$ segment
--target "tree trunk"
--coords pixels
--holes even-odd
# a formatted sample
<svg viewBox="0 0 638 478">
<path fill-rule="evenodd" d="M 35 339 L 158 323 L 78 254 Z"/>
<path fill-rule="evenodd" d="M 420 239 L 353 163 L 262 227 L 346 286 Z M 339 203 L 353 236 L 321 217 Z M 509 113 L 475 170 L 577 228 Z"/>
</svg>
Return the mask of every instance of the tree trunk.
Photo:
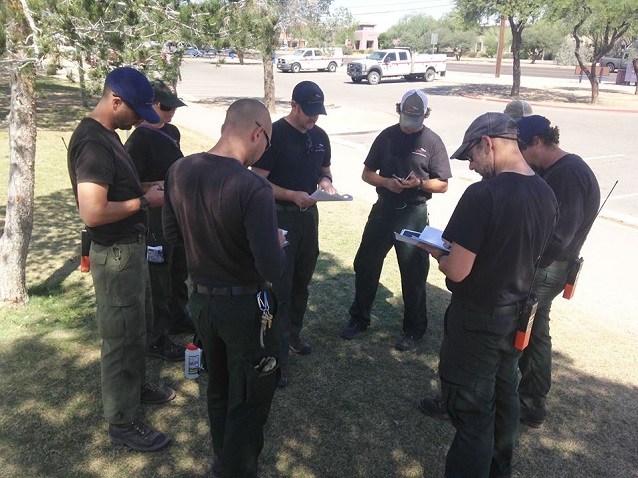
<svg viewBox="0 0 638 478">
<path fill-rule="evenodd" d="M 83 59 L 83 55 L 78 42 L 75 47 L 77 54 L 78 73 L 81 96 L 82 107 L 88 108 L 88 94 L 86 84 L 84 64 Z"/>
<path fill-rule="evenodd" d="M 0 242 L 0 301 L 5 304 L 22 305 L 28 301 L 26 282 L 26 260 L 33 227 L 34 192 L 35 182 L 36 122 L 35 87 L 35 64 L 17 66 L 10 71 L 11 93 L 11 104 L 9 118 L 9 183 L 8 187 L 5 226 Z"/>
<path fill-rule="evenodd" d="M 591 86 L 591 104 L 597 103 L 599 98 L 599 82 L 596 76 L 596 69 L 597 61 L 595 58 L 592 64 L 590 71 L 588 75 Z"/>
<path fill-rule="evenodd" d="M 272 114 L 276 114 L 275 92 L 275 88 L 273 68 L 272 56 L 267 54 L 262 54 L 262 58 L 264 82 L 264 103 L 268 109 Z"/>
<path fill-rule="evenodd" d="M 638 74 L 638 57 L 632 60 L 632 63 L 634 70 L 635 73 Z M 638 81 L 636 81 L 635 84 L 635 90 L 634 94 L 637 95 L 638 95 Z"/>
<path fill-rule="evenodd" d="M 522 43 L 522 33 L 524 26 L 520 23 L 515 23 L 513 18 L 509 16 L 509 20 L 512 34 L 512 44 L 513 64 L 512 68 L 513 76 L 513 81 L 510 96 L 513 97 L 518 97 L 520 94 L 521 77 L 520 62 L 520 50 Z"/>
</svg>

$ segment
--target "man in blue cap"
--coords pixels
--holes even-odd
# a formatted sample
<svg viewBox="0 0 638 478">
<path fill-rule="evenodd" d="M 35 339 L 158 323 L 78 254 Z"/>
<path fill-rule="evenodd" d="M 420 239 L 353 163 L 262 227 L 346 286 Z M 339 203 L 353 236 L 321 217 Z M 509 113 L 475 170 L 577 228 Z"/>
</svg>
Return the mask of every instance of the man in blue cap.
<svg viewBox="0 0 638 478">
<path fill-rule="evenodd" d="M 544 117 L 537 114 L 520 118 L 517 122 L 522 154 L 529 165 L 537 171 L 553 190 L 558 201 L 560 214 L 553 233 L 540 261 L 533 288 L 539 302 L 528 347 L 524 350 L 519 363 L 521 378 L 518 391 L 521 405 L 521 422 L 535 428 L 541 427 L 547 417 L 546 398 L 551 387 L 552 347 L 550 332 L 550 312 L 553 299 L 565 288 L 570 271 L 580 267 L 580 251 L 596 217 L 600 202 L 600 189 L 594 173 L 580 156 L 566 152 L 559 147 L 559 130 Z"/>
<path fill-rule="evenodd" d="M 102 96 L 94 110 L 81 121 L 71 137 L 68 152 L 68 170 L 81 217 L 91 238 L 90 259 L 97 305 L 96 320 L 102 340 L 101 357 L 101 376 L 104 416 L 109 424 L 109 437 L 114 443 L 126 445 L 138 451 L 155 451 L 165 447 L 171 439 L 137 420 L 139 404 L 163 404 L 175 398 L 175 391 L 165 386 L 157 388 L 145 383 L 146 334 L 152 327 L 153 316 L 149 275 L 146 257 L 146 234 L 148 209 L 163 204 L 163 190 L 160 184 L 149 184 L 144 191 L 133 163 L 115 129 L 128 130 L 143 119 L 153 124 L 160 122 L 153 108 L 153 89 L 145 76 L 133 68 L 123 67 L 111 71 L 106 78 Z"/>
<path fill-rule="evenodd" d="M 290 113 L 273 124 L 272 145 L 251 169 L 269 180 L 274 190 L 277 210 L 278 227 L 288 231 L 289 243 L 286 248 L 287 264 L 282 280 L 273 283 L 273 291 L 279 302 L 278 317 L 282 322 L 282 336 L 280 361 L 282 375 L 278 386 L 285 386 L 287 382 L 287 363 L 289 349 L 300 355 L 311 354 L 311 345 L 300 337 L 309 295 L 308 287 L 314 271 L 319 252 L 318 239 L 318 211 L 315 200 L 309 196 L 318 189 L 334 195 L 336 191 L 332 184 L 330 141 L 325 131 L 316 125 L 319 115 L 326 115 L 323 92 L 315 82 L 302 81 L 293 90 Z"/>
</svg>

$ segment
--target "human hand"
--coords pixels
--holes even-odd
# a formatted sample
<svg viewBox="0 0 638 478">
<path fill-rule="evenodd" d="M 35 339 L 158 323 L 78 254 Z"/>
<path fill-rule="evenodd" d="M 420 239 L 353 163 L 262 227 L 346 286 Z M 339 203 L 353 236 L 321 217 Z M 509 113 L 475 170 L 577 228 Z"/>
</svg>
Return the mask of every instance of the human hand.
<svg viewBox="0 0 638 478">
<path fill-rule="evenodd" d="M 164 194 L 164 189 L 158 184 L 152 184 L 149 188 L 144 196 L 145 196 L 149 203 L 150 207 L 158 207 L 163 204 Z"/>
</svg>

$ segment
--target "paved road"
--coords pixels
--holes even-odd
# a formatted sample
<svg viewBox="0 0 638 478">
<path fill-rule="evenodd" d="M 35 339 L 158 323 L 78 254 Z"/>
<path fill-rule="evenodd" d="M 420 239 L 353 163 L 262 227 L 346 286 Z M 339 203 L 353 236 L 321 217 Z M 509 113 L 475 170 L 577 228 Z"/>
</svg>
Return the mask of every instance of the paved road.
<svg viewBox="0 0 638 478">
<path fill-rule="evenodd" d="M 564 66 L 552 65 L 545 63 L 530 64 L 529 62 L 525 61 L 521 63 L 521 73 L 522 77 L 552 78 L 573 79 L 574 66 Z M 480 61 L 462 61 L 449 60 L 447 64 L 448 71 L 453 72 L 477 73 L 486 74 L 494 74 L 496 60 Z M 511 62 L 502 63 L 501 70 L 501 75 L 512 75 L 512 67 Z M 616 73 L 614 73 L 609 76 L 610 81 L 615 81 Z M 585 77 L 583 81 L 587 81 Z"/>
<path fill-rule="evenodd" d="M 340 141 L 358 146 L 356 160 L 360 165 L 372 141 L 380 129 L 396 121 L 395 105 L 408 88 L 422 88 L 429 96 L 433 113 L 428 123 L 443 139 L 450 153 L 460 144 L 464 130 L 475 117 L 486 111 L 499 111 L 504 108 L 505 102 L 483 101 L 461 97 L 459 93 L 467 82 L 508 84 L 509 79 L 503 75 L 496 81 L 493 76 L 474 72 L 465 73 L 450 71 L 445 78 L 429 83 L 408 83 L 403 80 L 389 80 L 378 85 L 352 84 L 342 67 L 335 73 L 323 72 L 303 72 L 298 74 L 275 72 L 275 83 L 278 112 L 283 115 L 288 109 L 291 91 L 299 81 L 310 80 L 317 82 L 324 90 L 330 121 L 347 110 L 358 110 L 359 114 L 350 117 L 348 124 L 342 124 L 339 131 L 330 131 L 334 135 L 341 133 Z M 533 106 L 536 113 L 546 116 L 561 129 L 561 146 L 583 156 L 595 172 L 600 182 L 603 198 L 619 180 L 605 209 L 607 215 L 631 220 L 638 224 L 638 176 L 635 172 L 635 155 L 632 151 L 635 141 L 636 115 L 632 114 L 582 109 L 578 110 L 545 106 L 541 104 Z M 182 72 L 183 80 L 179 86 L 179 94 L 198 101 L 219 106 L 226 106 L 239 97 L 254 97 L 263 100 L 263 72 L 261 64 L 238 65 L 234 64 L 217 65 L 209 59 L 186 60 Z M 467 174 L 465 163 L 453 161 L 454 175 Z M 545 80 L 525 78 L 525 84 L 532 88 L 537 82 L 539 88 L 544 88 Z M 580 85 L 572 78 L 562 82 L 573 82 L 574 89 Z"/>
</svg>

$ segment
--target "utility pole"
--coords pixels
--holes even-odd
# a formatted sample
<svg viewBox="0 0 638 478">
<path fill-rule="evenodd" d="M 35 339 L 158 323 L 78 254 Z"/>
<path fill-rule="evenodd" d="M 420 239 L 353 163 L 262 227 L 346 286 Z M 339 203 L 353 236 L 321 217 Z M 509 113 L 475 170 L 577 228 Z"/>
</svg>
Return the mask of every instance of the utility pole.
<svg viewBox="0 0 638 478">
<path fill-rule="evenodd" d="M 499 78 L 500 76 L 501 65 L 503 53 L 503 47 L 505 31 L 505 25 L 506 19 L 505 15 L 502 15 L 499 35 L 499 39 L 497 51 L 497 58 L 496 63 L 495 78 Z"/>
</svg>

